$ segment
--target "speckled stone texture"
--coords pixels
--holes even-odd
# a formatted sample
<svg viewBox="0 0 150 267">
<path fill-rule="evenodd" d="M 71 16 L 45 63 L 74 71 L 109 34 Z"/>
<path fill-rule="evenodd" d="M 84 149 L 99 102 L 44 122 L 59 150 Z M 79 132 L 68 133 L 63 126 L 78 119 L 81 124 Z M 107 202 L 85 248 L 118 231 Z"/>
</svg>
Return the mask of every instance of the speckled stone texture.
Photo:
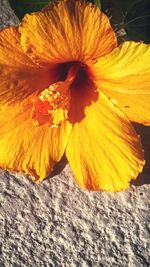
<svg viewBox="0 0 150 267">
<path fill-rule="evenodd" d="M 150 141 L 150 132 L 149 128 L 143 127 L 137 127 L 142 134 L 144 146 L 146 150 L 147 165 L 144 172 L 130 189 L 124 192 L 118 193 L 113 193 L 89 192 L 79 189 L 75 183 L 70 169 L 68 165 L 60 173 L 38 185 L 32 183 L 31 179 L 22 175 L 14 175 L 8 172 L 0 171 L 0 240 L 1 246 L 0 267 L 88 267 L 146 267 L 150 266 L 150 251 L 149 247 L 150 237 L 150 199 L 149 194 L 150 186 L 149 169 L 150 155 L 149 151 Z M 0 1 L 0 25 L 1 27 L 18 22 L 8 5 L 7 1 Z"/>
</svg>

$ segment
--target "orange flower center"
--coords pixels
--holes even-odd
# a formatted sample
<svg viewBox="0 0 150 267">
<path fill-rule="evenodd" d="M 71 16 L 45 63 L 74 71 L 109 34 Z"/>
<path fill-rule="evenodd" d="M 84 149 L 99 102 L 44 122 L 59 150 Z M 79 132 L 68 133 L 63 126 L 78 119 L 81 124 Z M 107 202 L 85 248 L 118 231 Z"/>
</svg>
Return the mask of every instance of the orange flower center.
<svg viewBox="0 0 150 267">
<path fill-rule="evenodd" d="M 88 73 L 87 66 L 80 62 L 70 62 L 72 63 L 68 63 L 60 64 L 58 67 L 58 73 L 59 81 L 51 85 L 40 93 L 37 100 L 34 104 L 33 118 L 36 125 L 37 126 L 47 123 L 52 127 L 56 126 L 57 127 L 60 123 L 68 118 L 68 113 L 70 105 L 71 89 L 80 87 L 81 83 L 83 83 L 84 79 L 87 79 Z"/>
</svg>

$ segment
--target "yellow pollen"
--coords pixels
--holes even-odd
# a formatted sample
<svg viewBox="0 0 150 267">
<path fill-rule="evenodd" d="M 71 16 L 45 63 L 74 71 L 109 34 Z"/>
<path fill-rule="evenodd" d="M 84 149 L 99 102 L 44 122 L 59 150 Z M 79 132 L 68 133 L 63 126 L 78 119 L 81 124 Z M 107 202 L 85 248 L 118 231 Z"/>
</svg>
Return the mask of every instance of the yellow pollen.
<svg viewBox="0 0 150 267">
<path fill-rule="evenodd" d="M 42 91 L 34 105 L 34 107 L 33 118 L 36 126 L 39 126 L 45 123 L 49 123 L 52 128 L 57 127 L 60 123 L 62 121 L 67 119 L 68 114 L 67 109 L 68 111 L 69 98 L 68 91 L 66 91 L 64 86 L 64 82 L 59 82 L 52 85 L 51 85 L 46 89 Z"/>
</svg>

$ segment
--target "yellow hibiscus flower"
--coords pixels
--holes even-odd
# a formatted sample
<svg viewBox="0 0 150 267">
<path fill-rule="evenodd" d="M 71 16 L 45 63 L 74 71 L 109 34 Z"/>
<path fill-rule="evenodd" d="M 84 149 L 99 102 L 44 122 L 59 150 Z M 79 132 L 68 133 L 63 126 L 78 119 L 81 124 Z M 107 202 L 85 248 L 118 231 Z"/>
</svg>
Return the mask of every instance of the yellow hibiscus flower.
<svg viewBox="0 0 150 267">
<path fill-rule="evenodd" d="M 100 190 L 117 191 L 128 188 L 131 179 L 135 179 L 142 170 L 144 163 L 143 151 L 140 139 L 129 120 L 150 126 L 150 46 L 142 43 L 126 42 L 118 47 L 116 37 L 110 25 L 109 20 L 96 6 L 81 0 L 67 0 L 55 2 L 39 12 L 26 15 L 18 27 L 10 27 L 0 32 L 0 137 L 0 168 L 28 173 L 32 175 L 36 181 L 41 181 L 50 174 L 55 163 L 59 161 L 65 153 L 75 175 L 77 183 L 83 188 L 91 190 Z"/>
</svg>

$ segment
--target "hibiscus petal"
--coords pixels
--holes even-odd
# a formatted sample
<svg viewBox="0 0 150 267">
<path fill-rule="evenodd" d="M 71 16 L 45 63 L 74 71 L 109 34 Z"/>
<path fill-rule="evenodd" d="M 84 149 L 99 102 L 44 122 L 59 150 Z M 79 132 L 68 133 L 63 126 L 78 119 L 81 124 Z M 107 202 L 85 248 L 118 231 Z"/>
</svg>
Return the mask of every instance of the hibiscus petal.
<svg viewBox="0 0 150 267">
<path fill-rule="evenodd" d="M 41 12 L 33 13 L 25 16 L 19 28 L 21 35 L 21 43 L 24 50 L 26 52 L 35 60 L 43 64 L 55 62 L 56 63 L 69 61 L 86 60 L 96 58 L 105 55 L 113 50 L 117 45 L 115 34 L 110 26 L 109 19 L 95 6 L 80 0 L 79 1 L 69 0 L 61 1 L 51 4 Z"/>
<path fill-rule="evenodd" d="M 56 128 L 50 128 L 48 122 L 38 127 L 35 126 L 35 121 L 33 117 L 34 106 L 38 98 L 40 92 L 58 79 L 57 74 L 57 66 L 46 68 L 36 64 L 26 55 L 20 46 L 20 35 L 16 27 L 11 27 L 0 31 L 0 168 L 7 169 L 28 173 L 34 176 L 36 180 L 41 180 L 47 176 L 52 170 L 55 162 L 60 160 L 62 156 L 70 133 L 71 127 L 66 121 Z M 57 121 L 63 120 L 63 114 L 59 112 L 57 117 Z"/>
<path fill-rule="evenodd" d="M 91 190 L 96 190 L 119 191 L 128 188 L 131 179 L 135 179 L 142 170 L 144 163 L 143 156 L 143 152 L 140 140 L 132 126 L 128 120 L 120 110 L 114 106 L 104 94 L 100 93 L 99 99 L 95 102 L 85 108 L 85 118 L 79 122 L 74 124 L 72 130 L 66 149 L 66 155 L 73 170 L 78 184 L 82 187 Z M 75 118 L 82 106 L 83 99 L 74 99 L 76 106 L 76 113 L 73 114 Z"/>
<path fill-rule="evenodd" d="M 32 118 L 33 104 L 31 103 L 35 101 L 36 96 L 32 95 L 32 99 L 31 97 L 15 105 L 11 109 L 6 105 L 1 106 L 0 113 L 0 167 L 3 169 L 8 169 L 25 173 L 30 174 L 34 177 L 36 181 L 40 181 L 49 175 L 52 170 L 55 163 L 60 160 L 63 155 L 68 139 L 71 129 L 71 125 L 66 121 L 58 127 L 54 128 L 50 128 L 48 124 L 46 124 L 36 127 Z"/>
<path fill-rule="evenodd" d="M 8 102 L 16 102 L 21 99 L 25 98 L 31 94 L 36 91 L 38 92 L 44 88 L 45 88 L 56 81 L 56 72 L 55 67 L 50 66 L 49 68 L 45 68 L 34 63 L 24 52 L 20 46 L 20 35 L 18 32 L 17 27 L 11 27 L 0 31 L 0 101 L 5 103 Z"/>
<path fill-rule="evenodd" d="M 103 58 L 99 59 L 93 67 L 93 73 L 94 73 L 97 86 L 112 99 L 123 112 L 127 115 L 130 120 L 147 125 L 150 125 L 150 61 L 150 46 L 142 43 L 130 42 L 126 42 L 116 49 L 109 55 Z"/>
</svg>

